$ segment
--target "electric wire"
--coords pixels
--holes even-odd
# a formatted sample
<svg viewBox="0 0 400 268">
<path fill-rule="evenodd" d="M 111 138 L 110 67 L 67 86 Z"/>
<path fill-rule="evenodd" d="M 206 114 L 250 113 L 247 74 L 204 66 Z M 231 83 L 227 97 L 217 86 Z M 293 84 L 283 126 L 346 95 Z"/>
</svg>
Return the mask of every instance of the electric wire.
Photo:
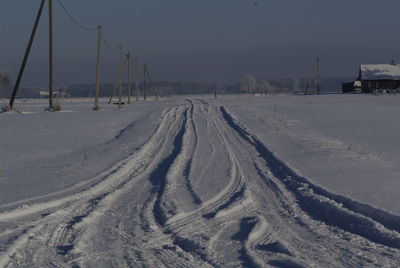
<svg viewBox="0 0 400 268">
<path fill-rule="evenodd" d="M 75 24 L 84 29 L 89 31 L 93 31 L 99 29 L 96 27 L 88 27 L 82 24 L 76 19 L 72 16 L 72 15 L 66 8 L 61 1 L 62 0 L 57 0 L 57 1 L 64 11 L 73 22 L 75 22 Z"/>
<path fill-rule="evenodd" d="M 83 29 L 90 31 L 94 31 L 97 30 L 97 27 L 88 27 L 79 22 L 79 21 L 72 16 L 71 12 L 68 11 L 68 10 L 63 4 L 60 0 L 57 0 L 58 3 L 70 19 L 77 25 Z"/>
<path fill-rule="evenodd" d="M 104 42 L 108 48 L 112 51 L 116 51 L 119 50 L 119 47 L 115 47 L 117 48 L 111 46 L 107 40 L 105 39 L 103 35 L 101 37 Z"/>
<path fill-rule="evenodd" d="M 98 27 L 88 27 L 79 22 L 68 10 L 63 4 L 61 0 L 57 0 L 57 1 L 61 7 L 70 19 L 77 25 L 83 29 L 90 31 L 93 31 L 98 29 Z M 120 49 L 118 47 L 116 48 L 112 47 L 109 42 L 105 39 L 104 35 L 100 36 L 108 48 L 112 51 L 116 51 Z"/>
</svg>

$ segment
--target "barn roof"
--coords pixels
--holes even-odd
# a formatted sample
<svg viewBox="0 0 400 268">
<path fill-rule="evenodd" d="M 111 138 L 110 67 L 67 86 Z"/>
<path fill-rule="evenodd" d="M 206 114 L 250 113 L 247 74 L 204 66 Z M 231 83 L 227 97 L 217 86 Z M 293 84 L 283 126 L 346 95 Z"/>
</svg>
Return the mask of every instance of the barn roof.
<svg viewBox="0 0 400 268">
<path fill-rule="evenodd" d="M 400 67 L 399 65 L 391 64 L 361 64 L 360 66 L 360 70 L 361 80 L 400 80 Z"/>
</svg>

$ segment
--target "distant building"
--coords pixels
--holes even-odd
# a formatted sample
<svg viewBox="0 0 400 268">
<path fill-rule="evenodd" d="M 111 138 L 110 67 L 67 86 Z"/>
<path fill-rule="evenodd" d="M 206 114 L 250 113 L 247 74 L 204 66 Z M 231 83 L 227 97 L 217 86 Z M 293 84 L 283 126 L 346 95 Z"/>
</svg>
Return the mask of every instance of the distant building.
<svg viewBox="0 0 400 268">
<path fill-rule="evenodd" d="M 64 98 L 69 98 L 72 96 L 70 94 L 64 91 L 60 92 L 62 93 L 55 94 L 55 97 Z"/>
<path fill-rule="evenodd" d="M 67 98 L 72 97 L 67 92 L 63 91 L 64 92 L 54 91 L 53 93 L 53 97 Z M 48 98 L 49 96 L 49 91 L 39 91 L 40 97 L 44 98 Z"/>
<path fill-rule="evenodd" d="M 400 65 L 395 64 L 393 61 L 389 64 L 361 64 L 359 70 L 359 75 L 356 81 L 358 86 L 361 90 L 362 93 L 372 93 L 378 91 L 382 92 L 383 90 L 389 91 L 398 90 L 400 87 Z M 353 90 L 351 90 L 351 84 L 346 82 L 343 86 L 343 92 L 355 91 L 357 88 L 354 83 Z"/>
<path fill-rule="evenodd" d="M 49 97 L 49 91 L 46 91 L 43 90 L 39 91 L 39 93 L 40 97 L 45 98 Z M 58 91 L 54 91 L 53 94 L 54 97 L 57 93 L 58 95 Z"/>
<path fill-rule="evenodd" d="M 345 93 L 353 93 L 355 89 L 354 84 L 354 82 L 349 82 L 347 83 L 343 83 L 342 86 L 342 92 Z"/>
</svg>

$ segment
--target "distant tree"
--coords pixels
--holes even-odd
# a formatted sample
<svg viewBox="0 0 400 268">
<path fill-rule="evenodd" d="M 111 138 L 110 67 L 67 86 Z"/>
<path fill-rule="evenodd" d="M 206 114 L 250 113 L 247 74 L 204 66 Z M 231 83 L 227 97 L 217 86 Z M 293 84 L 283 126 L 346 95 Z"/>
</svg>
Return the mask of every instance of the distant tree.
<svg viewBox="0 0 400 268">
<path fill-rule="evenodd" d="M 4 89 L 9 87 L 11 83 L 11 81 L 8 73 L 4 70 L 1 70 L 0 68 L 0 97 L 3 97 L 3 91 Z"/>
<path fill-rule="evenodd" d="M 272 88 L 269 82 L 265 80 L 262 80 L 257 83 L 256 88 L 257 92 L 261 94 L 265 94 L 272 93 Z"/>
<path fill-rule="evenodd" d="M 0 70 L 0 87 L 2 88 L 9 87 L 11 82 L 10 83 L 10 78 L 8 73 L 6 71 L 2 70 Z"/>
<path fill-rule="evenodd" d="M 240 82 L 241 90 L 249 94 L 250 93 L 254 91 L 256 87 L 257 81 L 253 76 L 248 74 L 243 76 Z"/>
</svg>

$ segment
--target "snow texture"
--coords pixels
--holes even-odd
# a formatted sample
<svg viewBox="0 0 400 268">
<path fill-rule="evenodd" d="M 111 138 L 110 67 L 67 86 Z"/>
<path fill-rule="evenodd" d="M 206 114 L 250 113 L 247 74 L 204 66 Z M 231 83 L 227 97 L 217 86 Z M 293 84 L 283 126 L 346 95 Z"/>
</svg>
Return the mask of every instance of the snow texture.
<svg viewBox="0 0 400 268">
<path fill-rule="evenodd" d="M 360 67 L 361 75 L 361 79 L 364 80 L 400 80 L 400 66 L 392 64 L 361 64 Z"/>
<path fill-rule="evenodd" d="M 62 106 L 70 112 L 58 113 L 43 112 L 44 102 L 28 100 L 18 103 L 22 114 L 0 114 L 1 131 L 0 156 L 2 175 L 0 179 L 0 267 L 9 267 L 230 267 L 397 267 L 400 262 L 400 213 L 398 205 L 399 171 L 396 117 L 398 97 L 377 97 L 328 95 L 324 96 L 226 96 L 217 99 L 206 97 L 175 98 L 135 103 L 120 108 L 103 104 L 103 111 L 90 111 L 91 101 L 65 100 Z"/>
</svg>

